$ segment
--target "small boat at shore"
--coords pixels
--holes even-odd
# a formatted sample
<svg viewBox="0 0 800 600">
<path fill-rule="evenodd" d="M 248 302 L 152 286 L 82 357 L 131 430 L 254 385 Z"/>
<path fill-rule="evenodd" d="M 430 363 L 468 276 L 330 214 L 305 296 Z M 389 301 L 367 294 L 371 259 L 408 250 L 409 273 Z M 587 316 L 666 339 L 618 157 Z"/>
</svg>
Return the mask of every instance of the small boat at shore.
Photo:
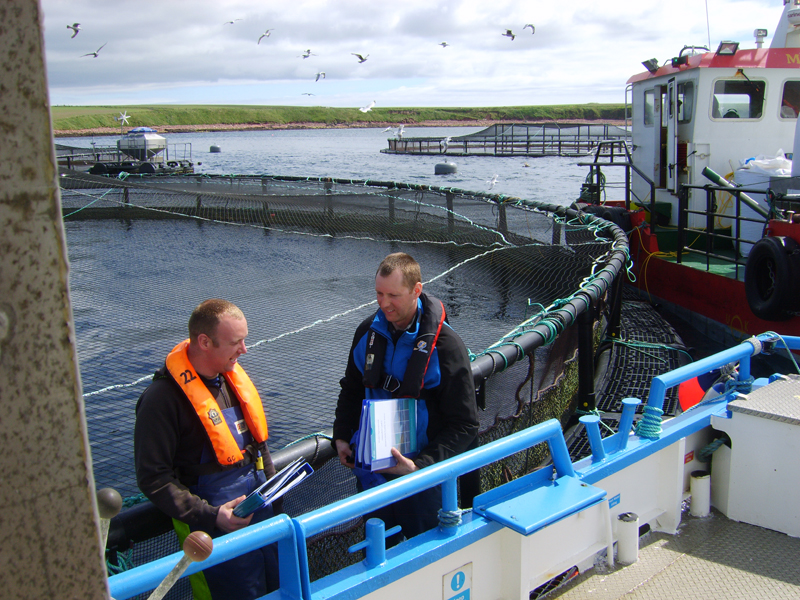
<svg viewBox="0 0 800 600">
<path fill-rule="evenodd" d="M 783 333 L 800 335 L 800 194 L 796 176 L 800 171 L 800 160 L 790 160 L 798 148 L 797 117 L 800 107 L 800 10 L 794 1 L 786 1 L 769 49 L 762 47 L 767 29 L 755 29 L 755 48 L 745 49 L 736 41 L 722 41 L 714 51 L 698 46 L 685 46 L 677 56 L 662 63 L 655 59 L 643 61 L 647 70 L 628 79 L 625 102 L 631 107 L 632 143 L 601 143 L 592 162 L 580 163 L 590 168 L 577 206 L 621 226 L 630 236 L 633 287 L 653 301 L 670 306 L 679 315 L 725 344 L 779 325 Z"/>
</svg>

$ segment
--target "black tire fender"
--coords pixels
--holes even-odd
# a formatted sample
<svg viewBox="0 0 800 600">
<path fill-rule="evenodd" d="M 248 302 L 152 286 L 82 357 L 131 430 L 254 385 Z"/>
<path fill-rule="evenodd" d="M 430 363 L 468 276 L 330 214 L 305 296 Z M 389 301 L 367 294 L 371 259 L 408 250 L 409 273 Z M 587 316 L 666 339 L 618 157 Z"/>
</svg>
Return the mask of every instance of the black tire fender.
<svg viewBox="0 0 800 600">
<path fill-rule="evenodd" d="M 789 319 L 797 312 L 800 301 L 800 248 L 792 238 L 768 236 L 758 241 L 752 248 L 748 256 L 745 268 L 745 290 L 748 303 L 754 315 L 766 321 L 783 321 Z"/>
</svg>

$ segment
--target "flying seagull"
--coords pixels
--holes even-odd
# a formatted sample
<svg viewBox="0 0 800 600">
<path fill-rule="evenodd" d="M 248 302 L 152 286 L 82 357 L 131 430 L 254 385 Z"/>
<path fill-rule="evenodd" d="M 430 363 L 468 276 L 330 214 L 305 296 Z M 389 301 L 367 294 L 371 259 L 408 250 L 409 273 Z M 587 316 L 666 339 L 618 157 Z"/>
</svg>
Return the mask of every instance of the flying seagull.
<svg viewBox="0 0 800 600">
<path fill-rule="evenodd" d="M 365 107 L 363 107 L 359 108 L 360 111 L 366 113 L 370 111 L 375 106 L 376 102 L 373 100 L 370 104 Z"/>
<path fill-rule="evenodd" d="M 440 141 L 440 151 L 445 154 L 449 146 L 449 144 L 452 138 L 449 136 Z"/>
<path fill-rule="evenodd" d="M 391 126 L 389 126 L 382 131 L 384 132 L 390 132 L 394 130 L 395 129 Z"/>
<path fill-rule="evenodd" d="M 512 41 L 514 40 L 516 36 L 513 33 L 511 29 L 507 29 L 505 33 L 501 34 L 502 35 L 508 37 L 510 37 Z"/>
<path fill-rule="evenodd" d="M 107 43 L 106 41 L 100 48 L 99 48 L 94 52 L 88 53 L 81 56 L 81 57 L 90 56 L 97 58 L 98 54 Z"/>
<path fill-rule="evenodd" d="M 315 56 L 317 55 L 313 53 L 309 50 L 311 49 L 306 49 L 302 55 L 299 55 L 304 59 L 305 59 L 311 56 Z"/>
<path fill-rule="evenodd" d="M 316 94 L 310 93 L 305 92 L 307 93 L 302 93 L 301 95 L 313 96 Z"/>
<path fill-rule="evenodd" d="M 523 30 L 527 28 L 531 28 L 533 35 L 535 32 L 535 28 L 533 24 L 526 24 L 523 28 Z"/>
<path fill-rule="evenodd" d="M 325 72 L 319 72 L 316 74 L 316 78 L 315 81 L 319 81 L 320 78 L 324 79 L 326 76 Z"/>
<path fill-rule="evenodd" d="M 492 189 L 495 185 L 498 179 L 498 175 L 494 174 L 490 180 L 487 180 L 487 183 L 489 183 L 489 189 Z"/>
<path fill-rule="evenodd" d="M 73 35 L 72 33 L 71 39 L 75 37 L 78 33 L 80 30 L 80 23 L 73 23 L 75 24 L 65 26 L 69 29 L 73 30 Z"/>
<path fill-rule="evenodd" d="M 352 55 L 357 57 L 360 64 L 366 61 L 369 56 L 368 54 L 365 56 L 360 55 L 362 54 L 352 53 L 351 52 Z"/>
<path fill-rule="evenodd" d="M 267 29 L 259 38 L 257 43 L 260 44 L 260 41 L 265 37 L 269 37 L 271 32 L 274 29 Z"/>
<path fill-rule="evenodd" d="M 121 125 L 126 125 L 128 124 L 128 120 L 131 116 L 127 115 L 127 111 L 123 112 L 125 113 L 120 113 L 120 117 L 115 117 L 115 120 L 121 121 Z"/>
<path fill-rule="evenodd" d="M 404 131 L 404 124 L 400 124 L 398 128 L 393 128 L 395 127 L 390 126 L 383 130 L 383 132 L 393 132 L 395 136 L 399 139 L 401 139 L 403 135 Z"/>
<path fill-rule="evenodd" d="M 222 24 L 233 24 L 237 21 L 242 20 L 241 18 L 238 18 L 231 21 L 228 21 Z"/>
<path fill-rule="evenodd" d="M 437 45 L 443 46 L 441 47 L 446 48 L 449 44 L 445 41 L 440 43 Z"/>
</svg>

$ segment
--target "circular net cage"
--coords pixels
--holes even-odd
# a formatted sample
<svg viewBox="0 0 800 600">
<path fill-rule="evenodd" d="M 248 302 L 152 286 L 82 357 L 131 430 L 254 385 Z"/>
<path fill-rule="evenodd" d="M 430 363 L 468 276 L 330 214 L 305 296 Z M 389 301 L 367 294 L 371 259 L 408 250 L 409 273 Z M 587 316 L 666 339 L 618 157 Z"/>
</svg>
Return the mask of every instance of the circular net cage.
<svg viewBox="0 0 800 600">
<path fill-rule="evenodd" d="M 133 434 L 136 401 L 175 344 L 187 338 L 188 315 L 203 300 L 219 296 L 241 307 L 248 323 L 247 353 L 239 360 L 261 394 L 269 424 L 269 444 L 273 453 L 305 437 L 330 429 L 354 331 L 358 324 L 377 310 L 373 280 L 380 261 L 391 252 L 406 251 L 421 264 L 425 291 L 443 301 L 452 327 L 462 337 L 474 360 L 491 365 L 489 378 L 479 378 L 482 444 L 550 418 L 565 419 L 577 394 L 575 315 L 569 306 L 576 297 L 591 293 L 602 307 L 611 280 L 623 269 L 628 247 L 610 224 L 556 205 L 544 205 L 510 197 L 390 182 L 352 181 L 318 178 L 191 175 L 111 178 L 64 170 L 61 175 L 61 197 L 70 268 L 69 283 L 96 488 L 113 487 L 128 499 L 138 496 L 133 460 Z M 286 497 L 285 508 L 290 515 L 301 514 L 357 492 L 349 470 L 331 461 Z M 547 455 L 546 447 L 537 448 L 481 470 L 482 491 L 535 468 Z M 359 558 L 330 550 L 334 544 L 350 545 L 354 523 L 338 531 L 342 540 L 318 540 L 321 552 L 309 548 L 309 563 L 322 575 Z M 134 548 L 133 564 L 177 550 L 177 543 L 167 536 L 159 548 Z"/>
</svg>

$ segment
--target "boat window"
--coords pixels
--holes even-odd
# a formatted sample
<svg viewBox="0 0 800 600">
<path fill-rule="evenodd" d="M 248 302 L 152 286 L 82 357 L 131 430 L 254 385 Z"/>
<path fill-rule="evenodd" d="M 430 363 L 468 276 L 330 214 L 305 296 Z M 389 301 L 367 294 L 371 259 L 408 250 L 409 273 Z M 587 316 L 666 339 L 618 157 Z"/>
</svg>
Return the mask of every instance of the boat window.
<svg viewBox="0 0 800 600">
<path fill-rule="evenodd" d="M 800 81 L 786 81 L 784 85 L 780 113 L 781 118 L 796 119 L 800 110 Z"/>
<path fill-rule="evenodd" d="M 690 81 L 677 83 L 677 90 L 678 123 L 687 123 L 691 121 L 694 107 L 694 82 Z"/>
<path fill-rule="evenodd" d="M 761 80 L 738 79 L 734 80 L 720 80 L 715 82 L 712 106 L 712 118 L 739 118 L 754 119 L 762 117 L 764 98 L 765 82 Z"/>
<path fill-rule="evenodd" d="M 655 92 L 654 88 L 649 90 L 645 90 L 644 95 L 644 124 L 651 127 L 654 123 L 654 119 L 655 101 L 654 103 Z"/>
</svg>

